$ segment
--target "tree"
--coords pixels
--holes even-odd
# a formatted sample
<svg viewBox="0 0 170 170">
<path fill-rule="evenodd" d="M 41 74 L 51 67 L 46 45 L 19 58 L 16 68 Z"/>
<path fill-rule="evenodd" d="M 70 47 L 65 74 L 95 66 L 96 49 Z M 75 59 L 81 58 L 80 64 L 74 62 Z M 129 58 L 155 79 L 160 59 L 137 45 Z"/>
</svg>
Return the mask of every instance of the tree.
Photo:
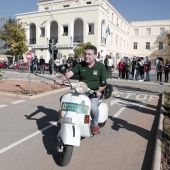
<svg viewBox="0 0 170 170">
<path fill-rule="evenodd" d="M 25 27 L 24 29 L 22 23 L 18 22 L 17 20 L 13 19 L 10 18 L 10 19 L 5 20 L 5 22 L 1 29 L 0 30 L 0 38 L 5 41 L 3 48 L 7 49 L 7 48 L 9 49 L 8 53 L 10 53 L 14 55 L 14 56 L 18 56 L 21 55 L 27 51 L 28 51 L 28 49 L 26 45 L 27 40 L 26 38 Z"/>
<path fill-rule="evenodd" d="M 91 43 L 90 42 L 84 43 L 81 42 L 81 44 L 80 42 L 74 50 L 75 59 L 76 58 L 77 58 L 82 55 L 84 54 L 84 49 L 87 45 L 91 45 Z"/>
</svg>

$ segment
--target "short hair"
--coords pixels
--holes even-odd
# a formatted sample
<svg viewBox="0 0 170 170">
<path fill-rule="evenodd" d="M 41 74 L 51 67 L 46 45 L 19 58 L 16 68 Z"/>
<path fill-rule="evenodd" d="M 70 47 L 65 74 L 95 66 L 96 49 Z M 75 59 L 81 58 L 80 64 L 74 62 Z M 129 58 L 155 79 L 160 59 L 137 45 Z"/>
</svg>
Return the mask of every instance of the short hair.
<svg viewBox="0 0 170 170">
<path fill-rule="evenodd" d="M 97 55 L 97 48 L 95 46 L 91 45 L 88 45 L 83 49 L 88 50 L 93 50 L 95 55 Z"/>
</svg>

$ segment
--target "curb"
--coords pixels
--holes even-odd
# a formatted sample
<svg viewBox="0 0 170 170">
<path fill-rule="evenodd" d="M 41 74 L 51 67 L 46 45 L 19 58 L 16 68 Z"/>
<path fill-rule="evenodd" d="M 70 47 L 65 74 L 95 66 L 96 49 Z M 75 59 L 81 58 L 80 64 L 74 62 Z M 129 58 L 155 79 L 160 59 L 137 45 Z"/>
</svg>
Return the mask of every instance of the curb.
<svg viewBox="0 0 170 170">
<path fill-rule="evenodd" d="M 43 97 L 49 95 L 54 94 L 64 91 L 71 89 L 69 87 L 65 87 L 60 89 L 49 91 L 51 92 L 47 92 L 36 95 L 31 96 L 31 95 L 26 96 L 26 95 L 17 94 L 13 94 L 6 92 L 0 92 L 0 96 L 5 96 L 18 98 L 23 99 L 36 99 L 40 97 Z"/>
<path fill-rule="evenodd" d="M 159 119 L 157 133 L 156 135 L 155 146 L 153 159 L 152 166 L 152 170 L 160 170 L 161 168 L 161 143 L 163 128 L 163 124 L 164 114 L 163 116 L 164 108 L 164 94 L 162 94 L 162 99 L 160 111 L 160 115 Z"/>
</svg>

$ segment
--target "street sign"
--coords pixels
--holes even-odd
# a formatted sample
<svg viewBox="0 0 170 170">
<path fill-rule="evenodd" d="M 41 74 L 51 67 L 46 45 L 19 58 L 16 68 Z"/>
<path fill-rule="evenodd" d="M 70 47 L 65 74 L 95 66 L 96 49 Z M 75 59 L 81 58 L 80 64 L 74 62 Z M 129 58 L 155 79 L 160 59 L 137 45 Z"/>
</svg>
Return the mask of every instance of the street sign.
<svg viewBox="0 0 170 170">
<path fill-rule="evenodd" d="M 27 60 L 30 61 L 32 58 L 32 53 L 31 52 L 27 52 L 26 55 Z"/>
</svg>

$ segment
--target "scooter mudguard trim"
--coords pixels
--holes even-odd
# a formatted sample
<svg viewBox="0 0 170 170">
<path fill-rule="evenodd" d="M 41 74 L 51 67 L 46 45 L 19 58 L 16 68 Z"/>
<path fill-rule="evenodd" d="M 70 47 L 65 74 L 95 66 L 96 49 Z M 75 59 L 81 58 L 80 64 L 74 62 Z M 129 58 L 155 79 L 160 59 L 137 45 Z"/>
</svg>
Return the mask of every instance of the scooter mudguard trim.
<svg viewBox="0 0 170 170">
<path fill-rule="evenodd" d="M 80 146 L 80 137 L 81 139 L 80 129 L 77 125 L 73 124 L 68 124 L 66 123 L 62 125 L 60 130 L 59 135 L 61 138 L 63 143 L 66 145 Z"/>
</svg>

